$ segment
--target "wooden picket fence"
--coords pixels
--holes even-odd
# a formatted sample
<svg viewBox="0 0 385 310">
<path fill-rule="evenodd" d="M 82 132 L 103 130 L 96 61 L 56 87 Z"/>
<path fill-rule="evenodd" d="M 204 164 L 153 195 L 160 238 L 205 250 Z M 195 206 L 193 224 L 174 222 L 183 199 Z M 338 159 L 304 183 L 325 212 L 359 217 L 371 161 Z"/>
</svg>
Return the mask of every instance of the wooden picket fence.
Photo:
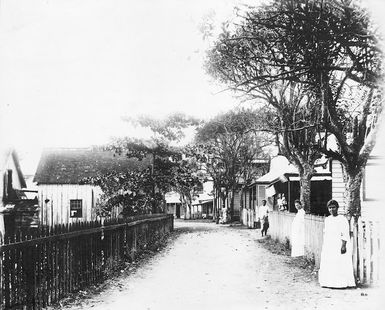
<svg viewBox="0 0 385 310">
<path fill-rule="evenodd" d="M 353 243 L 353 262 L 354 270 L 358 283 L 368 285 L 375 285 L 379 283 L 380 279 L 381 266 L 380 261 L 381 254 L 380 241 L 380 226 L 379 222 L 366 220 L 359 218 L 357 224 L 351 225 L 353 233 L 352 239 Z"/>
<path fill-rule="evenodd" d="M 65 225 L 58 225 L 54 227 L 32 231 L 28 234 L 20 234 L 13 236 L 5 236 L 0 247 L 0 309 L 40 309 L 57 302 L 69 294 L 101 282 L 106 276 L 119 267 L 125 262 L 133 260 L 137 254 L 144 251 L 167 233 L 173 230 L 173 215 L 148 215 L 131 218 L 125 221 L 120 220 L 106 221 L 102 224 L 100 221 Z"/>
<path fill-rule="evenodd" d="M 359 218 L 357 224 L 351 224 L 352 238 L 352 255 L 354 272 L 357 284 L 366 285 L 379 285 L 381 268 L 380 260 L 381 256 L 380 239 L 380 223 L 375 221 Z M 305 215 L 305 251 L 306 255 L 314 259 L 316 266 L 319 267 L 323 240 L 324 217 L 312 215 Z M 272 238 L 277 240 L 282 243 L 286 243 L 290 239 L 292 222 L 295 215 L 294 213 L 272 211 L 269 216 L 270 226 L 269 231 Z"/>
</svg>

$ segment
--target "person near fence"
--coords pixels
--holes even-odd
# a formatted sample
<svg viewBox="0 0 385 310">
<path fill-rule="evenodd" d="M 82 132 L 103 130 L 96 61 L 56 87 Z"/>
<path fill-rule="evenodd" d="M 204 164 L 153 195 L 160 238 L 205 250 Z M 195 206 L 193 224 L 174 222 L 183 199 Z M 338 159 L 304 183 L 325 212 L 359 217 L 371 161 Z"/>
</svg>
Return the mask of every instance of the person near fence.
<svg viewBox="0 0 385 310">
<path fill-rule="evenodd" d="M 338 288 L 355 287 L 355 282 L 353 270 L 352 256 L 347 245 L 350 236 L 349 231 L 349 225 L 345 216 L 338 214 L 339 203 L 334 200 L 330 200 L 327 205 L 330 215 L 325 219 L 323 245 L 322 248 L 319 273 L 319 282 L 321 287 Z"/>
<path fill-rule="evenodd" d="M 305 212 L 301 203 L 300 200 L 296 199 L 294 203 L 297 210 L 298 210 L 293 220 L 291 230 L 291 255 L 292 257 L 303 256 L 304 254 L 305 232 Z"/>
<path fill-rule="evenodd" d="M 269 210 L 268 206 L 266 204 L 266 200 L 262 200 L 262 205 L 259 209 L 259 217 L 262 223 L 262 229 L 261 231 L 262 237 L 265 233 L 265 237 L 269 226 L 269 219 L 268 221 Z"/>
</svg>

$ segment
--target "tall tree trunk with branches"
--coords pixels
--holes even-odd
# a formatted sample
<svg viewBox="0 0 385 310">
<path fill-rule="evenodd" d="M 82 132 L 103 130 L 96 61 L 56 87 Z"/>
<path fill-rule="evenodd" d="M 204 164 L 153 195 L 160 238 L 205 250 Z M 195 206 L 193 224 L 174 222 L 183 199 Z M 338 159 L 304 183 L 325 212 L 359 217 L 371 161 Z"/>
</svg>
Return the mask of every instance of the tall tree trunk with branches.
<svg viewBox="0 0 385 310">
<path fill-rule="evenodd" d="M 382 36 L 373 23 L 368 12 L 355 1 L 313 0 L 272 0 L 255 9 L 250 7 L 241 12 L 234 31 L 224 28 L 208 57 L 207 68 L 208 73 L 230 86 L 233 90 L 244 93 L 246 97 L 255 94 L 256 99 L 265 97 L 266 87 L 280 82 L 301 84 L 315 100 L 311 101 L 307 108 L 313 117 L 309 124 L 326 132 L 323 136 L 326 142 L 329 135 L 335 136 L 339 148 L 331 150 L 322 144 L 311 146 L 329 157 L 340 161 L 344 168 L 346 175 L 348 213 L 356 218 L 360 215 L 360 197 L 359 188 L 362 182 L 362 172 L 375 143 L 376 132 L 379 127 L 383 104 L 383 81 L 384 77 L 383 54 L 381 46 Z M 276 87 L 275 93 L 279 92 Z"/>
</svg>

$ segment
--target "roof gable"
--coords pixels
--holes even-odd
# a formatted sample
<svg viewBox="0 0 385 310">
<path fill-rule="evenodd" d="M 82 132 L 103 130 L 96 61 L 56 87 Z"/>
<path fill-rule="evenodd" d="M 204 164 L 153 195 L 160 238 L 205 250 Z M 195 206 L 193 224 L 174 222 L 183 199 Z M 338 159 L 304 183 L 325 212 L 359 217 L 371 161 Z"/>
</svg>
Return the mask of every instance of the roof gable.
<svg viewBox="0 0 385 310">
<path fill-rule="evenodd" d="M 19 159 L 15 150 L 13 149 L 5 149 L 7 150 L 2 150 L 0 153 L 0 171 L 2 171 L 6 169 L 9 158 L 12 158 L 17 174 L 20 184 L 21 188 L 26 188 L 26 184 L 25 179 L 20 166 Z"/>
<path fill-rule="evenodd" d="M 76 148 L 72 149 L 48 149 L 43 152 L 33 181 L 42 184 L 80 184 L 84 179 L 102 174 L 106 174 L 113 171 L 141 170 L 147 168 L 150 164 L 150 160 L 146 158 L 140 161 L 135 158 L 129 158 L 115 154 L 111 151 L 103 150 L 99 148 Z"/>
</svg>

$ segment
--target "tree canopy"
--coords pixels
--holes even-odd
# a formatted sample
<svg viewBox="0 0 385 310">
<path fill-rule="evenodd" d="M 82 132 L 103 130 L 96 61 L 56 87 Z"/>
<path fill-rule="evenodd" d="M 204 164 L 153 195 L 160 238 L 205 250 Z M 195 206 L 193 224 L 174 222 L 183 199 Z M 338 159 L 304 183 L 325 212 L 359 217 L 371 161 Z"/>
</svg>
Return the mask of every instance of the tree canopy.
<svg viewBox="0 0 385 310">
<path fill-rule="evenodd" d="M 264 152 L 263 147 L 265 141 L 255 134 L 255 129 L 257 117 L 253 110 L 238 110 L 229 112 L 217 116 L 204 124 L 198 129 L 196 137 L 196 143 L 193 150 L 193 154 L 201 163 L 203 168 L 212 178 L 217 191 L 226 199 L 231 191 L 234 193 L 237 189 L 238 185 L 242 183 L 247 184 L 253 180 L 257 175 L 263 174 L 265 166 L 259 166 L 255 163 L 257 159 L 267 159 L 268 155 Z M 234 204 L 234 196 L 233 194 L 230 206 L 230 218 L 232 215 Z"/>
<path fill-rule="evenodd" d="M 169 145 L 173 141 L 177 141 L 183 137 L 183 129 L 189 126 L 193 126 L 199 122 L 197 120 L 180 114 L 176 114 L 162 120 L 143 116 L 137 119 L 128 120 L 141 126 L 150 128 L 154 136 L 148 140 L 129 138 L 122 138 L 116 139 L 104 148 L 114 152 L 119 156 L 125 156 L 149 162 L 148 168 L 140 171 L 130 171 L 122 172 L 112 171 L 108 174 L 99 176 L 93 180 L 94 184 L 100 186 L 103 191 L 103 199 L 99 211 L 106 213 L 110 212 L 112 208 L 118 205 L 123 206 L 123 215 L 131 215 L 152 212 L 163 212 L 164 202 L 164 193 L 174 190 L 186 196 L 188 191 L 193 192 L 201 187 L 202 176 L 194 172 L 195 165 L 185 158 L 183 148 Z"/>
<path fill-rule="evenodd" d="M 249 7 L 240 13 L 238 23 L 223 31 L 212 49 L 208 52 L 207 71 L 214 77 L 227 84 L 229 88 L 241 93 L 257 102 L 270 97 L 285 88 L 291 89 L 299 85 L 311 101 L 302 111 L 301 122 L 294 121 L 291 130 L 302 131 L 301 135 L 307 135 L 313 127 L 323 133 L 318 139 L 324 139 L 323 143 L 310 143 L 309 151 L 314 149 L 340 161 L 343 165 L 347 182 L 347 202 L 350 215 L 360 215 L 360 201 L 359 190 L 362 178 L 362 172 L 374 144 L 382 109 L 383 54 L 379 46 L 381 38 L 372 22 L 367 11 L 351 0 L 297 0 L 272 0 L 267 4 L 257 7 Z M 331 148 L 326 142 L 329 135 L 333 135 L 338 143 L 338 149 Z M 282 107 L 288 107 L 288 102 Z"/>
</svg>

